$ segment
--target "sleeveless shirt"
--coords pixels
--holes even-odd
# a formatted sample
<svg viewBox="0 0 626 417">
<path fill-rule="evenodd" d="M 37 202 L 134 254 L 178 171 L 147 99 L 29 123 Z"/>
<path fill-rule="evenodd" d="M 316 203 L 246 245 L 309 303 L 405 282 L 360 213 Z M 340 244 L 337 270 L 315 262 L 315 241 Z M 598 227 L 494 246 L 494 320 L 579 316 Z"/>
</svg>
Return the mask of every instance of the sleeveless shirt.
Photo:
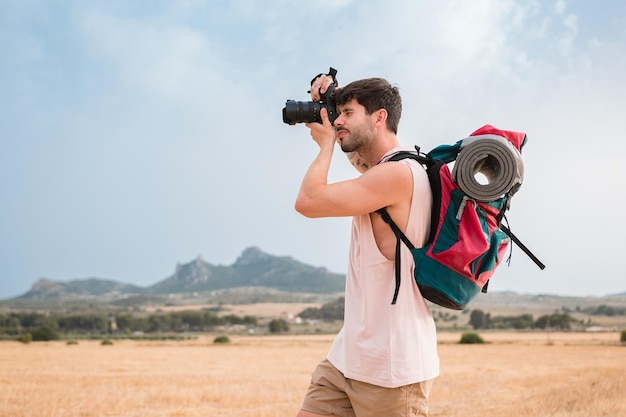
<svg viewBox="0 0 626 417">
<path fill-rule="evenodd" d="M 379 250 L 374 237 L 370 215 L 366 214 L 353 217 L 348 270 L 346 275 L 344 325 L 336 337 L 327 358 L 345 377 L 388 388 L 397 387 L 435 378 L 439 373 L 439 361 L 437 350 L 436 327 L 430 310 L 420 293 L 413 277 L 414 263 L 410 250 L 401 242 L 401 283 L 396 305 L 391 304 L 395 287 L 395 263 L 384 256 Z M 424 168 L 414 160 L 406 159 L 397 162 L 409 165 L 413 174 L 413 191 L 406 235 L 418 247 L 426 242 L 429 230 L 432 198 L 429 182 Z M 402 148 L 396 148 L 386 154 L 391 155 Z"/>
</svg>

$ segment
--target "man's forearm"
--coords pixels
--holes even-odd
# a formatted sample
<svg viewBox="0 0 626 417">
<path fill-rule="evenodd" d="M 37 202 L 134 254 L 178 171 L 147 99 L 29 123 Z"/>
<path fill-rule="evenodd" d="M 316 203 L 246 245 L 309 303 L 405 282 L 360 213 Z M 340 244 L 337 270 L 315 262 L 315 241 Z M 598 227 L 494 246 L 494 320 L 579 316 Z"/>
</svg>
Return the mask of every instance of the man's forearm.
<svg viewBox="0 0 626 417">
<path fill-rule="evenodd" d="M 316 207 L 319 202 L 319 197 L 323 191 L 328 182 L 328 176 L 334 148 L 334 144 L 330 144 L 321 147 L 319 153 L 311 164 L 304 176 L 296 201 L 296 210 L 300 213 L 308 217 L 316 217 Z"/>
</svg>

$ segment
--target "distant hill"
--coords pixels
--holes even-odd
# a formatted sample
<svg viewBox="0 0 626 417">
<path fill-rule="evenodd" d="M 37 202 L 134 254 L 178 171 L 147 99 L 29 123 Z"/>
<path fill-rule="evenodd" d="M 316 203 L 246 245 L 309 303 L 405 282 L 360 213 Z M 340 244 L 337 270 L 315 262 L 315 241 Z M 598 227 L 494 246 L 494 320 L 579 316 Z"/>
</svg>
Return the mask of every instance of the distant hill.
<svg viewBox="0 0 626 417">
<path fill-rule="evenodd" d="M 141 287 L 111 279 L 91 278 L 62 281 L 42 279 L 35 283 L 27 293 L 11 300 L 0 301 L 0 305 L 9 305 L 22 308 L 37 306 L 64 306 L 69 302 L 82 303 L 87 299 L 90 303 L 99 301 L 121 305 L 135 306 L 147 303 L 181 303 L 185 300 L 198 300 L 217 302 L 265 302 L 280 300 L 287 303 L 291 299 L 303 301 L 297 294 L 315 294 L 322 297 L 333 296 L 344 291 L 345 275 L 330 272 L 324 268 L 310 266 L 286 256 L 272 256 L 255 247 L 248 247 L 231 266 L 213 265 L 199 257 L 187 263 L 176 265 L 173 274 L 147 287 Z M 536 311 L 549 312 L 569 310 L 576 311 L 585 307 L 603 304 L 614 306 L 626 306 L 626 293 L 614 294 L 604 297 L 570 297 L 541 294 L 519 294 L 512 292 L 490 292 L 478 296 L 472 303 L 472 307 L 503 314 L 511 314 L 521 311 Z"/>
<path fill-rule="evenodd" d="M 42 278 L 25 294 L 16 298 L 23 299 L 53 299 L 102 297 L 113 298 L 144 294 L 149 295 L 187 293 L 210 291 L 242 287 L 263 287 L 292 292 L 328 294 L 336 293 L 344 291 L 345 275 L 332 273 L 324 268 L 316 268 L 297 261 L 290 257 L 279 257 L 270 255 L 255 247 L 248 247 L 240 256 L 232 266 L 216 266 L 204 261 L 200 256 L 189 263 L 176 265 L 174 274 L 148 287 L 140 287 L 108 279 L 89 278 L 61 282 Z"/>
<path fill-rule="evenodd" d="M 140 293 L 144 290 L 137 286 L 126 284 L 111 280 L 95 278 L 87 278 L 64 282 L 45 279 L 41 279 L 34 284 L 29 292 L 18 298 L 41 299 L 80 298 L 108 295 L 135 294 Z"/>
</svg>

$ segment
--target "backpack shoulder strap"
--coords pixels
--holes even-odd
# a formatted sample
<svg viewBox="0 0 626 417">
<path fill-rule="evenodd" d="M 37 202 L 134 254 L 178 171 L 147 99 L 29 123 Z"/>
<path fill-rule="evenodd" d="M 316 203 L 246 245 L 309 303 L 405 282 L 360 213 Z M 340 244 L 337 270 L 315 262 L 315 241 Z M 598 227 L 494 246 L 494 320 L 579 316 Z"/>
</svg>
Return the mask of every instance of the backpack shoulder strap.
<svg viewBox="0 0 626 417">
<path fill-rule="evenodd" d="M 375 211 L 380 214 L 382 218 L 391 228 L 398 240 L 404 242 L 407 247 L 411 250 L 415 249 L 415 247 L 405 234 L 403 233 L 397 225 L 392 219 L 386 209 L 387 208 L 382 208 Z"/>
<path fill-rule="evenodd" d="M 397 161 L 405 159 L 412 159 L 417 161 L 424 166 L 427 172 L 433 193 L 433 213 L 431 216 L 431 224 L 428 243 L 432 241 L 436 232 L 436 228 L 439 220 L 439 214 L 438 210 L 434 210 L 434 202 L 436 198 L 441 198 L 441 187 L 433 187 L 433 180 L 436 180 L 438 185 L 438 171 L 443 161 L 436 160 L 425 154 L 421 153 L 419 147 L 415 146 L 417 153 L 410 151 L 400 151 L 382 160 L 382 162 Z M 395 266 L 395 289 L 392 304 L 396 304 L 400 286 L 401 278 L 401 241 L 411 250 L 415 250 L 415 246 L 401 230 L 393 220 L 385 208 L 375 210 L 390 227 L 396 237 Z"/>
<path fill-rule="evenodd" d="M 381 216 L 384 221 L 389 224 L 396 238 L 395 263 L 394 262 L 395 274 L 395 288 L 391 305 L 396 304 L 397 298 L 398 297 L 401 279 L 401 240 L 411 250 L 415 249 L 414 245 L 410 241 L 391 218 L 385 207 L 375 211 L 381 215 Z"/>
<path fill-rule="evenodd" d="M 383 161 L 399 161 L 405 159 L 413 159 L 420 163 L 425 168 L 431 189 L 432 195 L 432 207 L 429 236 L 426 243 L 431 243 L 434 239 L 439 222 L 440 214 L 438 209 L 441 201 L 442 195 L 440 175 L 440 170 L 443 164 L 447 164 L 445 160 L 432 157 L 431 154 L 425 154 L 421 152 L 419 147 L 415 146 L 417 153 L 406 151 L 401 151 L 392 155 Z M 392 228 L 397 237 L 396 230 L 402 233 L 394 222 L 385 220 Z M 401 240 L 406 242 L 408 240 L 405 235 Z M 413 249 L 413 245 L 406 245 Z M 391 219 L 387 213 L 390 221 Z"/>
</svg>

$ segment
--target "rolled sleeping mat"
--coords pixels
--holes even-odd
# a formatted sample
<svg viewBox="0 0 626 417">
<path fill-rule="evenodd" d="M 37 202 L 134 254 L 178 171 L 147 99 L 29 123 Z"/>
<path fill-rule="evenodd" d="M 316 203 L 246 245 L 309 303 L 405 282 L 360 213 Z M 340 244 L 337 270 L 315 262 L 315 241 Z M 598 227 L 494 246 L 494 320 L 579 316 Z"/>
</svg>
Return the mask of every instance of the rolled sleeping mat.
<svg viewBox="0 0 626 417">
<path fill-rule="evenodd" d="M 463 140 L 461 147 L 452 171 L 452 177 L 462 191 L 473 199 L 482 202 L 488 202 L 496 200 L 508 193 L 514 194 L 522 183 L 524 171 L 523 161 L 520 152 L 507 140 L 503 137 L 489 134 L 489 135 L 472 136 Z"/>
</svg>

